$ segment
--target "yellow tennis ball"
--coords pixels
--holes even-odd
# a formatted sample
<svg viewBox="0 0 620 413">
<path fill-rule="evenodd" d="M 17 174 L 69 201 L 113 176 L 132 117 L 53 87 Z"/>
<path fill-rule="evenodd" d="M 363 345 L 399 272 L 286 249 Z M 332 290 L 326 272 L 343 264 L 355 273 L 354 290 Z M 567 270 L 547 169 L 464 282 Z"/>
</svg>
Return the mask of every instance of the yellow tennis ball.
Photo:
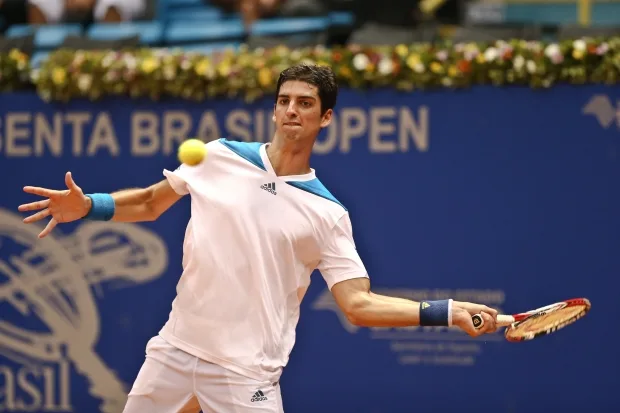
<svg viewBox="0 0 620 413">
<path fill-rule="evenodd" d="M 178 152 L 178 158 L 180 162 L 187 165 L 194 166 L 202 162 L 207 153 L 206 147 L 204 142 L 199 139 L 188 139 L 182 143 L 179 147 Z"/>
</svg>

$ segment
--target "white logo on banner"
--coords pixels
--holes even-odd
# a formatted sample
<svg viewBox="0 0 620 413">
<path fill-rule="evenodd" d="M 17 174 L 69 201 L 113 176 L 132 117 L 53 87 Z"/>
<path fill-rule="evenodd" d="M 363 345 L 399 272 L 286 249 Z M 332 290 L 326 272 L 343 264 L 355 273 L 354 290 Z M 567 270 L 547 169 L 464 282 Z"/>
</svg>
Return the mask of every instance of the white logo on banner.
<svg viewBox="0 0 620 413">
<path fill-rule="evenodd" d="M 400 365 L 431 365 L 474 366 L 477 357 L 482 353 L 481 342 L 504 342 L 501 329 L 495 334 L 487 335 L 482 338 L 472 338 L 457 327 L 425 327 L 414 326 L 399 328 L 369 328 L 369 338 L 377 340 L 386 340 L 390 342 L 390 350 L 396 354 Z M 410 299 L 415 301 L 443 299 L 447 297 L 451 297 L 458 301 L 476 302 L 488 305 L 501 311 L 500 306 L 505 302 L 505 293 L 499 290 L 420 290 L 398 288 L 398 289 L 375 290 L 379 294 Z M 338 317 L 345 330 L 352 335 L 359 332 L 360 328 L 350 323 L 338 306 L 329 290 L 325 290 L 312 304 L 313 310 L 324 310 L 333 311 Z"/>
<path fill-rule="evenodd" d="M 609 97 L 605 95 L 594 95 L 585 105 L 582 109 L 582 113 L 585 115 L 591 115 L 596 118 L 600 126 L 606 129 L 610 127 L 615 122 L 620 130 L 620 109 L 616 109 Z"/>
<path fill-rule="evenodd" d="M 100 333 L 100 320 L 92 290 L 104 282 L 112 282 L 117 289 L 151 281 L 164 273 L 168 262 L 166 244 L 155 233 L 133 224 L 85 221 L 70 235 L 62 236 L 51 234 L 42 240 L 36 237 L 42 228 L 22 223 L 22 216 L 0 209 L 0 305 L 8 304 L 23 317 L 23 322 L 13 324 L 4 319 L 0 320 L 0 354 L 24 366 L 16 373 L 6 366 L 0 366 L 0 411 L 71 411 L 69 361 L 87 381 L 89 395 L 101 400 L 100 413 L 120 413 L 126 401 L 127 387 L 95 351 Z M 38 328 L 24 328 L 33 324 L 33 319 L 37 320 Z"/>
</svg>

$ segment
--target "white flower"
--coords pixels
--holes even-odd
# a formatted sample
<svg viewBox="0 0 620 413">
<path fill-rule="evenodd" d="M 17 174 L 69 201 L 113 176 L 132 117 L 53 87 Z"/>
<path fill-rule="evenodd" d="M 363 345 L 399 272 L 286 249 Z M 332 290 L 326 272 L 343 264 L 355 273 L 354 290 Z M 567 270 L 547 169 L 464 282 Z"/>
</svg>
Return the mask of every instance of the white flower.
<svg viewBox="0 0 620 413">
<path fill-rule="evenodd" d="M 379 73 L 383 75 L 388 75 L 392 73 L 394 68 L 393 62 L 392 59 L 386 57 L 382 59 L 379 63 L 378 68 Z"/>
<path fill-rule="evenodd" d="M 173 80 L 176 74 L 176 73 L 175 69 L 171 66 L 165 66 L 163 72 L 164 78 L 167 80 Z"/>
<path fill-rule="evenodd" d="M 365 54 L 361 53 L 355 56 L 352 63 L 353 63 L 354 68 L 358 70 L 359 71 L 365 70 L 367 66 L 368 66 L 370 62 L 368 57 Z"/>
<path fill-rule="evenodd" d="M 492 47 L 491 47 L 487 49 L 484 54 L 484 57 L 486 61 L 491 62 L 496 59 L 499 55 L 499 54 L 496 48 Z"/>
<path fill-rule="evenodd" d="M 513 47 L 506 43 L 505 44 L 504 43 L 500 49 L 499 47 L 500 53 L 499 51 L 500 56 L 504 56 L 508 53 L 512 53 L 513 49 Z"/>
<path fill-rule="evenodd" d="M 424 64 L 420 62 L 421 63 L 416 63 L 413 68 L 413 70 L 417 73 L 423 73 L 425 70 L 425 66 Z"/>
<path fill-rule="evenodd" d="M 527 71 L 532 74 L 536 72 L 537 68 L 536 63 L 532 60 L 528 60 L 526 64 Z"/>
<path fill-rule="evenodd" d="M 191 67 L 191 61 L 188 59 L 182 59 L 180 66 L 182 70 L 186 71 L 190 69 Z"/>
<path fill-rule="evenodd" d="M 536 53 L 537 53 L 542 49 L 542 45 L 539 42 L 535 41 L 528 41 L 527 44 L 527 49 Z"/>
<path fill-rule="evenodd" d="M 444 50 L 443 50 L 436 52 L 436 57 L 439 61 L 443 61 L 447 60 L 448 56 L 448 52 Z"/>
<path fill-rule="evenodd" d="M 114 52 L 108 52 L 110 53 L 106 53 L 105 57 L 102 59 L 102 63 L 101 63 L 103 68 L 107 68 L 110 67 L 115 60 L 116 58 L 116 53 Z"/>
<path fill-rule="evenodd" d="M 123 60 L 126 68 L 130 70 L 135 70 L 137 67 L 137 59 L 129 53 L 125 53 L 123 56 Z"/>
<path fill-rule="evenodd" d="M 575 50 L 584 51 L 586 50 L 586 47 L 587 45 L 585 41 L 581 39 L 580 39 L 573 41 L 573 47 Z"/>
<path fill-rule="evenodd" d="M 78 87 L 80 91 L 85 92 L 89 90 L 92 84 L 92 76 L 88 74 L 81 74 L 78 79 Z"/>
<path fill-rule="evenodd" d="M 523 56 L 519 55 L 518 55 L 514 58 L 513 63 L 513 65 L 516 70 L 521 70 L 523 67 L 525 63 L 525 60 Z"/>
<path fill-rule="evenodd" d="M 608 43 L 604 42 L 597 47 L 596 52 L 598 55 L 602 55 L 606 53 L 609 49 Z"/>
<path fill-rule="evenodd" d="M 561 52 L 559 45 L 555 44 L 550 44 L 545 50 L 545 54 L 554 64 L 558 64 L 562 62 L 564 59 L 564 57 Z"/>
<path fill-rule="evenodd" d="M 30 74 L 30 77 L 32 81 L 36 83 L 39 80 L 40 76 L 40 69 L 33 69 Z M 0 74 L 0 80 L 2 79 L 1 72 Z"/>
<path fill-rule="evenodd" d="M 207 79 L 215 79 L 217 73 L 214 67 L 212 66 L 210 66 L 207 70 L 205 75 Z"/>
<path fill-rule="evenodd" d="M 75 65 L 80 65 L 85 59 L 85 55 L 83 51 L 78 51 L 80 50 L 76 51 L 74 56 L 73 63 Z"/>
<path fill-rule="evenodd" d="M 558 44 L 552 43 L 547 46 L 544 52 L 545 56 L 546 56 L 551 59 L 556 56 L 562 53 Z"/>
<path fill-rule="evenodd" d="M 104 81 L 109 82 L 107 83 L 112 83 L 117 81 L 119 77 L 119 73 L 116 71 L 108 71 L 104 76 Z"/>
<path fill-rule="evenodd" d="M 478 50 L 468 50 L 470 49 L 466 50 L 464 54 L 464 58 L 468 61 L 470 61 L 474 59 L 475 57 L 479 55 L 479 54 Z"/>
</svg>

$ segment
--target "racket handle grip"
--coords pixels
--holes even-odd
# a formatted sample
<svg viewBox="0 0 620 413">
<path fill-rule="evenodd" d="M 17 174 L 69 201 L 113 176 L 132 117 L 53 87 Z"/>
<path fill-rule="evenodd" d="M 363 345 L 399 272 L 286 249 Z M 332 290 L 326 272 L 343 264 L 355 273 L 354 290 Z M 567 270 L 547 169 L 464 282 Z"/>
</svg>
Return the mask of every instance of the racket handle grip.
<svg viewBox="0 0 620 413">
<path fill-rule="evenodd" d="M 484 325 L 484 320 L 481 314 L 476 314 L 472 316 L 472 321 L 474 328 L 479 329 L 483 327 Z"/>
<path fill-rule="evenodd" d="M 514 317 L 507 315 L 498 315 L 496 319 L 496 326 L 500 327 L 510 326 L 509 325 L 515 322 Z M 481 314 L 476 314 L 472 316 L 472 321 L 474 328 L 478 329 L 484 327 L 484 320 Z"/>
</svg>

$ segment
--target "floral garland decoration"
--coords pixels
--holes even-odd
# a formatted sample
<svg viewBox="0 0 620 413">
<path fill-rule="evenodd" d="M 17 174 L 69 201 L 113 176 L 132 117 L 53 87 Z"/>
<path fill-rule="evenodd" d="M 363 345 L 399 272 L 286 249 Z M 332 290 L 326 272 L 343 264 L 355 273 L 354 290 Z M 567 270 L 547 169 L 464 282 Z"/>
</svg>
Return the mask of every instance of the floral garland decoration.
<svg viewBox="0 0 620 413">
<path fill-rule="evenodd" d="M 4 59 L 0 58 L 0 79 L 19 79 L 24 71 L 30 71 L 31 81 L 43 99 L 67 101 L 76 98 L 98 99 L 107 96 L 146 97 L 155 100 L 170 97 L 199 101 L 219 97 L 243 97 L 247 102 L 274 92 L 279 73 L 293 64 L 312 63 L 332 67 L 340 86 L 361 89 L 392 87 L 403 92 L 433 88 L 462 88 L 477 85 L 518 85 L 536 88 L 548 88 L 557 84 L 618 84 L 620 77 L 620 37 L 612 38 L 583 38 L 558 42 L 514 40 L 488 43 L 426 43 L 385 47 L 365 47 L 356 45 L 328 48 L 321 46 L 293 50 L 283 46 L 270 48 L 227 50 L 207 55 L 172 49 L 147 49 L 120 51 L 81 51 L 57 50 L 38 69 L 32 71 L 17 52 Z"/>
</svg>

